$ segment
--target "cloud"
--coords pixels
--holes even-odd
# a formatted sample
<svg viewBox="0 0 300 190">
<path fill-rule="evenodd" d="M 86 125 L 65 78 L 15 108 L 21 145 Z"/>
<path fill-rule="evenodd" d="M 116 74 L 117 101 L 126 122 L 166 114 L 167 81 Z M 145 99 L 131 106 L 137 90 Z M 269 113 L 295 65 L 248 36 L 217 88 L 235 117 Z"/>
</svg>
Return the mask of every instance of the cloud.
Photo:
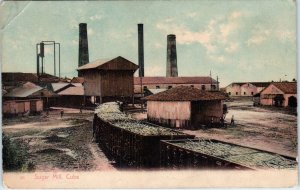
<svg viewBox="0 0 300 190">
<path fill-rule="evenodd" d="M 88 18 L 91 20 L 92 21 L 100 20 L 104 17 L 101 15 L 95 14 L 97 15 L 94 15 Z"/>
<path fill-rule="evenodd" d="M 190 29 L 182 24 L 174 23 L 167 20 L 161 21 L 156 24 L 156 28 L 163 32 L 164 34 L 168 34 L 172 33 L 176 34 L 176 39 L 178 44 L 187 44 L 198 43 L 202 45 L 206 49 L 207 55 L 215 61 L 224 63 L 226 59 L 224 56 L 215 55 L 217 52 L 224 51 L 228 53 L 232 53 L 238 50 L 239 44 L 233 39 L 228 40 L 231 36 L 235 35 L 240 27 L 241 18 L 243 17 L 243 13 L 239 11 L 234 11 L 224 16 L 217 16 L 211 19 L 206 26 L 201 29 L 194 31 Z M 189 16 L 195 16 L 195 13 L 188 13 Z"/>
<path fill-rule="evenodd" d="M 92 28 L 88 28 L 87 30 L 88 36 L 91 36 L 95 34 L 95 32 Z"/>
<path fill-rule="evenodd" d="M 247 40 L 247 44 L 248 46 L 261 44 L 262 43 L 267 40 L 270 35 L 271 35 L 271 31 L 269 29 L 265 29 L 260 26 L 256 26 L 252 31 L 252 33 L 251 37 Z"/>
<path fill-rule="evenodd" d="M 185 15 L 189 18 L 194 18 L 199 14 L 196 12 L 190 12 L 192 13 L 188 13 Z"/>
<path fill-rule="evenodd" d="M 275 36 L 283 42 L 289 41 L 293 42 L 296 41 L 296 37 L 295 33 L 286 29 L 284 30 L 280 30 L 276 31 L 275 35 L 277 35 Z"/>
<path fill-rule="evenodd" d="M 230 43 L 228 47 L 225 48 L 225 51 L 229 53 L 233 53 L 233 52 L 237 51 L 237 50 L 239 47 L 239 43 L 235 42 L 234 43 Z"/>
</svg>

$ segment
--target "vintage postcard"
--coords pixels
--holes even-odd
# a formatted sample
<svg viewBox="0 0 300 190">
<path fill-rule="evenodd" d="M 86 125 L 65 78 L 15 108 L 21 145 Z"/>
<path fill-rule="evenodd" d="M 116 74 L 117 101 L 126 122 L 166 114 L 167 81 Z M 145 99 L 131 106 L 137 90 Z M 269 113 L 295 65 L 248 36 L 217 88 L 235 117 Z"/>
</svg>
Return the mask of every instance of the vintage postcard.
<svg viewBox="0 0 300 190">
<path fill-rule="evenodd" d="M 163 1 L 2 1 L 0 6 L 2 110 L 2 148 L 3 187 L 8 188 L 173 188 L 238 187 L 296 187 L 298 182 L 297 89 L 296 0 L 262 0 L 258 1 L 238 0 L 214 0 L 186 1 Z"/>
</svg>

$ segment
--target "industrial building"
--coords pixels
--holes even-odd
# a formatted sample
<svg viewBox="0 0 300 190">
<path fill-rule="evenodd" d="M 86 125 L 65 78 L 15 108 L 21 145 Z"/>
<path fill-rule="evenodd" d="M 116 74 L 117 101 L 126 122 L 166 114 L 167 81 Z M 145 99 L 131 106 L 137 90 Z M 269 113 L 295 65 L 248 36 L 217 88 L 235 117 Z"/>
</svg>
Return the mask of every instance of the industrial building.
<svg viewBox="0 0 300 190">
<path fill-rule="evenodd" d="M 209 125 L 213 123 L 220 123 L 220 120 L 223 116 L 223 102 L 222 102 L 225 98 L 221 93 L 217 92 L 213 92 L 203 91 L 193 87 L 187 86 L 179 86 L 144 98 L 147 102 L 147 119 L 151 122 L 159 124 L 170 127 L 183 128 L 194 129 L 198 128 L 202 125 Z"/>
<path fill-rule="evenodd" d="M 275 82 L 273 83 L 272 83 L 267 87 L 260 93 L 260 104 L 263 105 L 275 106 L 284 107 L 297 107 L 297 83 L 295 82 Z"/>
<path fill-rule="evenodd" d="M 84 79 L 84 95 L 87 96 L 92 97 L 92 96 L 96 97 L 96 102 L 101 103 L 106 101 L 119 99 L 120 100 L 132 100 L 134 91 L 133 86 L 133 76 L 134 72 L 138 69 L 138 66 L 132 62 L 120 56 L 112 59 L 99 60 L 86 64 L 82 66 L 77 69 L 80 74 Z"/>
<path fill-rule="evenodd" d="M 225 87 L 225 89 L 226 93 L 230 96 L 252 96 L 260 92 L 270 84 L 272 82 L 235 82 Z"/>
<path fill-rule="evenodd" d="M 142 84 L 142 88 L 143 90 L 148 89 L 168 89 L 173 88 L 179 86 L 188 86 L 197 88 L 202 90 L 211 91 L 215 91 L 219 89 L 219 82 L 210 77 L 145 77 L 139 78 L 141 77 L 135 77 L 134 80 L 134 90 L 135 88 L 138 92 L 140 88 L 141 90 L 141 82 Z"/>
<path fill-rule="evenodd" d="M 3 114 L 4 116 L 28 114 L 33 114 L 40 113 L 48 102 L 47 101 L 49 97 L 51 97 L 55 96 L 55 95 L 46 89 L 36 85 L 30 82 L 28 82 L 12 89 L 9 89 L 9 91 L 3 95 Z"/>
</svg>

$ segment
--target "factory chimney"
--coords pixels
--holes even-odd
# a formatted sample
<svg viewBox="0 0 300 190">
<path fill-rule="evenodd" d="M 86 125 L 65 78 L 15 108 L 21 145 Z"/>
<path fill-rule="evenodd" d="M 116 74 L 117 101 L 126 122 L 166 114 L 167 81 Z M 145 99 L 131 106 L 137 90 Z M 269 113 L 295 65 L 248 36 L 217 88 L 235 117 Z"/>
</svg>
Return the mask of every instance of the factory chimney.
<svg viewBox="0 0 300 190">
<path fill-rule="evenodd" d="M 88 63 L 89 61 L 88 43 L 87 28 L 87 24 L 85 23 L 80 23 L 79 26 L 79 52 L 78 67 L 79 67 Z"/>
<path fill-rule="evenodd" d="M 177 62 L 176 44 L 176 36 L 173 34 L 169 34 L 167 37 L 167 61 L 166 76 L 169 77 L 178 77 Z"/>
<path fill-rule="evenodd" d="M 138 24 L 138 53 L 139 69 L 139 77 L 144 77 L 144 47 L 143 30 L 143 24 Z"/>
</svg>

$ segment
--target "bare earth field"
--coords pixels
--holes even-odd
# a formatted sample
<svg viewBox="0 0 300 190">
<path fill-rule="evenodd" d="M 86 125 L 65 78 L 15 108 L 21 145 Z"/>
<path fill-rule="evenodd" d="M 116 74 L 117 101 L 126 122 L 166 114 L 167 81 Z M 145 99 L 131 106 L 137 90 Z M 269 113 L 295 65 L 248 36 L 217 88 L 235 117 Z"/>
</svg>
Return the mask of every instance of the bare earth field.
<svg viewBox="0 0 300 190">
<path fill-rule="evenodd" d="M 64 109 L 64 115 L 61 119 L 59 110 L 49 112 L 49 116 L 31 116 L 19 118 L 7 119 L 3 120 L 3 130 L 4 134 L 8 135 L 12 140 L 22 142 L 29 152 L 27 160 L 33 163 L 35 167 L 35 171 L 83 171 L 116 170 L 100 149 L 97 144 L 92 141 L 92 124 L 93 112 L 85 110 L 81 113 L 75 109 Z"/>
<path fill-rule="evenodd" d="M 113 162 L 108 159 L 92 138 L 92 127 L 93 111 L 84 110 L 82 114 L 76 109 L 64 109 L 65 114 L 61 119 L 60 114 L 60 107 L 55 110 L 49 112 L 49 116 L 31 116 L 8 119 L 3 119 L 3 133 L 9 136 L 12 140 L 20 142 L 27 148 L 29 155 L 27 160 L 33 163 L 35 167 L 35 171 L 97 171 L 116 170 Z M 280 110 L 273 108 L 252 107 L 252 101 L 245 99 L 226 102 L 229 112 L 226 118 L 226 122 L 230 123 L 231 116 L 234 115 L 236 125 L 225 128 L 211 128 L 195 130 L 182 130 L 183 132 L 195 135 L 199 138 L 214 139 L 255 148 L 293 157 L 297 157 L 297 117 L 284 110 Z M 131 112 L 134 118 L 141 120 L 146 118 L 146 112 L 141 113 L 137 110 Z"/>
<path fill-rule="evenodd" d="M 189 134 L 193 134 L 200 138 L 205 138 L 214 139 L 246 146 L 268 151 L 292 157 L 297 157 L 297 116 L 290 114 L 289 110 L 280 109 L 274 108 L 254 107 L 250 99 L 242 99 L 240 100 L 236 99 L 232 102 L 225 102 L 228 107 L 228 113 L 225 120 L 229 125 L 232 114 L 234 116 L 235 122 L 235 126 L 227 126 L 227 128 L 220 128 L 202 129 L 193 131 L 187 130 L 183 131 Z"/>
</svg>

